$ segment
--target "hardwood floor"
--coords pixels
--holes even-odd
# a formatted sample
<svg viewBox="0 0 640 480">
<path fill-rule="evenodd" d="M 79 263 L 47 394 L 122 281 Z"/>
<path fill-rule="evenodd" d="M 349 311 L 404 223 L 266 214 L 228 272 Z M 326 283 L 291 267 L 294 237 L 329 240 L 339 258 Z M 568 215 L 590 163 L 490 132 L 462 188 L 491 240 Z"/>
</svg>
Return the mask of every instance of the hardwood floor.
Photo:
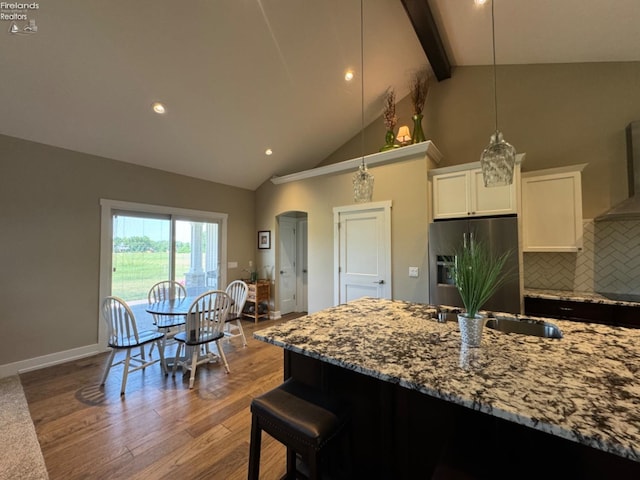
<svg viewBox="0 0 640 480">
<path fill-rule="evenodd" d="M 194 390 L 188 388 L 188 374 L 162 375 L 159 363 L 129 375 L 125 397 L 119 395 L 122 367 L 113 367 L 104 389 L 98 386 L 108 354 L 100 355 L 20 375 L 25 394 L 51 480 L 94 479 L 246 479 L 247 475 L 251 417 L 249 407 L 252 398 L 279 384 L 283 377 L 283 349 L 252 339 L 253 332 L 293 317 L 262 321 L 257 325 L 249 321 L 242 322 L 249 346 L 243 349 L 238 338 L 231 339 L 231 344 L 223 343 L 231 371 L 227 376 L 219 363 L 198 366 Z M 285 472 L 285 448 L 264 433 L 261 460 L 261 479 L 279 479 Z"/>
</svg>

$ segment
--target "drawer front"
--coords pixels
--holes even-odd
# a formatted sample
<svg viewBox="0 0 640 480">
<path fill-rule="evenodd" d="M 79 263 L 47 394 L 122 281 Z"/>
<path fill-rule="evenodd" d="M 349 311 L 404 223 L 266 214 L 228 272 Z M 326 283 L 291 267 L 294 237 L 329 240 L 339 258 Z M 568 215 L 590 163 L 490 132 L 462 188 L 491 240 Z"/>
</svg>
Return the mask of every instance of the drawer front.
<svg viewBox="0 0 640 480">
<path fill-rule="evenodd" d="M 614 321 L 616 325 L 627 327 L 640 328 L 640 307 L 636 307 L 624 305 L 619 305 L 621 306 L 616 306 L 614 314 Z"/>
<path fill-rule="evenodd" d="M 247 296 L 247 300 L 251 301 L 255 301 L 256 297 L 256 285 L 254 284 L 248 284 Z"/>
<path fill-rule="evenodd" d="M 611 325 L 615 325 L 614 312 L 614 305 L 592 303 L 586 302 L 576 302 L 560 300 L 554 300 L 525 297 L 525 313 L 528 315 L 548 317 L 576 321 L 591 322 Z"/>
<path fill-rule="evenodd" d="M 269 283 L 265 282 L 262 282 L 257 284 L 248 284 L 247 300 L 253 302 L 257 301 L 268 300 L 269 296 Z"/>
</svg>

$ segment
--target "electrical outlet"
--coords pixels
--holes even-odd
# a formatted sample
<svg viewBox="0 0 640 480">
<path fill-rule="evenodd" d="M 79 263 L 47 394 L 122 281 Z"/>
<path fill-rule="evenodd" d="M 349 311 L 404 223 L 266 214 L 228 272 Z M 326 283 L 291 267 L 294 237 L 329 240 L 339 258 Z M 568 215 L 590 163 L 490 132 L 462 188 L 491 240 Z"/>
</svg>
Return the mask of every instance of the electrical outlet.
<svg viewBox="0 0 640 480">
<path fill-rule="evenodd" d="M 419 277 L 419 267 L 409 267 L 409 277 L 411 277 L 415 278 Z"/>
</svg>

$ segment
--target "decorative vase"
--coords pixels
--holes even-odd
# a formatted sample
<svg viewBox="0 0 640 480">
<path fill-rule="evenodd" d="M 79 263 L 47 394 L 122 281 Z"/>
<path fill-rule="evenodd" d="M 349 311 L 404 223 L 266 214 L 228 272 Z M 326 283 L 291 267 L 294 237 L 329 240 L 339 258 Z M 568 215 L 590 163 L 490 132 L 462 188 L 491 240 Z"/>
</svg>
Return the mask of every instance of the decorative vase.
<svg viewBox="0 0 640 480">
<path fill-rule="evenodd" d="M 395 136 L 393 130 L 389 130 L 386 132 L 385 139 L 385 145 L 379 149 L 381 152 L 396 148 L 399 148 L 399 145 L 394 144 Z"/>
<path fill-rule="evenodd" d="M 487 320 L 485 316 L 477 314 L 473 317 L 469 317 L 466 313 L 460 313 L 458 316 L 458 322 L 463 344 L 469 347 L 480 347 L 483 328 Z"/>
<path fill-rule="evenodd" d="M 416 114 L 412 116 L 414 123 L 412 138 L 412 144 L 420 143 L 426 140 L 422 127 L 422 123 L 423 115 L 421 114 Z"/>
</svg>

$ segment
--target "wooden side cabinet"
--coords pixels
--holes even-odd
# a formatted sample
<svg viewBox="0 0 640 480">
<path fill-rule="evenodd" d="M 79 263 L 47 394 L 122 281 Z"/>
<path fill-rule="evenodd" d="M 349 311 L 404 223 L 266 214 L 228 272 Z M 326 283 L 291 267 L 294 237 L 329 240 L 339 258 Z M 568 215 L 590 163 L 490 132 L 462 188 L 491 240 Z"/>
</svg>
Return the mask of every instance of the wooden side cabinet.
<svg viewBox="0 0 640 480">
<path fill-rule="evenodd" d="M 251 283 L 247 282 L 248 286 L 248 293 L 243 314 L 246 317 L 253 318 L 255 323 L 257 323 L 259 318 L 264 317 L 269 318 L 270 290 L 270 280 L 258 280 L 257 282 Z M 260 306 L 260 305 L 265 303 L 266 307 L 261 313 Z"/>
</svg>

